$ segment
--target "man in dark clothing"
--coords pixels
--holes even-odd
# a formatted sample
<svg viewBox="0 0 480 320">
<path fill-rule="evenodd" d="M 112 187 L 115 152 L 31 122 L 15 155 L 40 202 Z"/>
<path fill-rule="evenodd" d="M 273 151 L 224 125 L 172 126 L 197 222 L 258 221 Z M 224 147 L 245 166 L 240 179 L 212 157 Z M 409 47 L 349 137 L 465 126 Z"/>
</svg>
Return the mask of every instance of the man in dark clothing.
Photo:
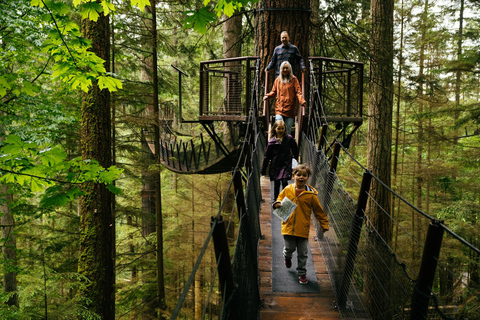
<svg viewBox="0 0 480 320">
<path fill-rule="evenodd" d="M 289 42 L 289 37 L 287 32 L 283 31 L 281 34 L 281 40 L 282 44 L 276 47 L 273 54 L 270 62 L 264 71 L 268 71 L 275 67 L 275 78 L 279 76 L 280 70 L 280 66 L 283 61 L 287 61 L 291 64 L 293 71 L 293 75 L 300 76 L 296 72 L 296 65 L 298 62 L 303 73 L 306 69 L 304 61 L 297 47 Z"/>
</svg>

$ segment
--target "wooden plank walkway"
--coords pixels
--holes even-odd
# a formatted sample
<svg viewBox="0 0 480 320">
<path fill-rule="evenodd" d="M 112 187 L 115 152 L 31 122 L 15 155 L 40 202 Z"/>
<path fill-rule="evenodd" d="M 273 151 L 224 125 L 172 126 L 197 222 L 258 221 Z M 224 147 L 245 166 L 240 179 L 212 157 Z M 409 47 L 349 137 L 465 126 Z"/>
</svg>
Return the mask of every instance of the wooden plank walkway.
<svg viewBox="0 0 480 320">
<path fill-rule="evenodd" d="M 273 292 L 272 287 L 271 220 L 270 183 L 269 179 L 265 177 L 261 177 L 262 198 L 266 201 L 262 204 L 260 218 L 261 231 L 264 239 L 260 240 L 259 249 L 259 263 L 261 283 L 260 284 L 260 298 L 264 301 L 260 311 L 260 320 L 311 320 L 315 319 L 332 320 L 337 320 L 341 319 L 338 311 L 334 309 L 334 303 L 335 298 L 319 246 L 313 238 L 315 234 L 313 223 L 310 232 L 310 246 L 315 268 L 317 279 L 320 286 L 320 292 L 314 293 L 297 293 Z"/>
</svg>

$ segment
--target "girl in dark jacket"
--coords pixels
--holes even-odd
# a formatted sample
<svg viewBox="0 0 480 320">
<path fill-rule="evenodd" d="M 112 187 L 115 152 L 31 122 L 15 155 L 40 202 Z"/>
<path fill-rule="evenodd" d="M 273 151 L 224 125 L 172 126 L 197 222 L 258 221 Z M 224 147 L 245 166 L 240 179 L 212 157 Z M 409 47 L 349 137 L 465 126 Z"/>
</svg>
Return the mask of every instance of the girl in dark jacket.
<svg viewBox="0 0 480 320">
<path fill-rule="evenodd" d="M 284 189 L 288 184 L 288 180 L 292 178 L 292 158 L 295 158 L 298 162 L 298 156 L 299 154 L 297 145 L 295 139 L 290 135 L 285 133 L 285 122 L 282 120 L 277 120 L 272 126 L 270 133 L 270 138 L 268 142 L 262 168 L 262 175 L 266 175 L 266 171 L 269 163 L 270 163 L 270 169 L 269 171 L 270 181 L 274 181 L 274 202 L 277 198 L 280 191 L 280 183 Z"/>
</svg>

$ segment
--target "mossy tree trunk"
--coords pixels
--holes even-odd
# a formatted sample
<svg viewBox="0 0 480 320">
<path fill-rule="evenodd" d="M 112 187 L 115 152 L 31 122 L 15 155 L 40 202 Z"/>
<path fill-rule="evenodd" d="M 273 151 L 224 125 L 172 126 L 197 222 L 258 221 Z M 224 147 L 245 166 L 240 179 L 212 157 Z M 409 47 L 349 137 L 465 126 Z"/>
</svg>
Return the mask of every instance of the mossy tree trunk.
<svg viewBox="0 0 480 320">
<path fill-rule="evenodd" d="M 87 309 L 96 313 L 104 320 L 115 319 L 114 268 L 115 249 L 114 234 L 115 224 L 112 212 L 112 195 L 103 184 L 90 182 L 83 185 L 84 195 L 80 198 L 81 228 L 81 250 L 78 268 L 79 272 L 89 280 L 83 284 L 82 292 L 85 299 L 84 304 Z M 110 96 L 108 90 L 100 90 L 95 82 L 87 93 L 83 93 L 81 110 L 82 114 L 81 125 L 81 150 L 83 159 L 95 159 L 104 167 L 110 167 L 112 163 L 111 138 L 111 129 Z M 101 14 L 96 22 L 86 19 L 82 20 L 82 28 L 83 36 L 92 41 L 92 51 L 98 56 L 105 60 L 105 68 L 109 72 L 110 56 L 109 18 Z"/>
<path fill-rule="evenodd" d="M 394 0 L 371 0 L 371 6 L 372 28 L 370 42 L 370 52 L 371 56 L 370 75 L 368 146 L 367 151 L 367 166 L 379 180 L 384 182 L 388 188 L 391 184 L 391 162 L 393 91 L 393 22 Z M 370 238 L 372 249 L 368 251 L 369 259 L 375 259 L 378 254 L 382 256 L 384 263 L 372 263 L 368 270 L 364 288 L 366 300 L 374 319 L 392 319 L 391 306 L 388 299 L 390 295 L 382 290 L 390 290 L 390 257 L 384 246 L 374 234 Z M 391 198 L 391 193 L 374 179 L 372 183 L 370 192 L 371 198 L 367 206 L 367 210 L 372 226 L 387 243 L 391 244 L 392 234 L 392 227 L 390 218 Z"/>
</svg>

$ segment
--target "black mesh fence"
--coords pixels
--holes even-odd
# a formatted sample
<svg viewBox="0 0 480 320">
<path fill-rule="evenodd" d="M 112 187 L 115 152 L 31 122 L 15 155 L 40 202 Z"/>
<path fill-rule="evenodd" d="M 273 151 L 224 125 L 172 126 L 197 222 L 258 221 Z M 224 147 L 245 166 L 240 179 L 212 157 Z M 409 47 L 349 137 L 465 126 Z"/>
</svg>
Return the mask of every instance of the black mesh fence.
<svg viewBox="0 0 480 320">
<path fill-rule="evenodd" d="M 458 232 L 454 232 L 447 227 L 447 221 L 435 219 L 413 205 L 367 170 L 351 155 L 336 137 L 326 121 L 319 99 L 310 99 L 318 103 L 312 107 L 310 124 L 302 138 L 301 151 L 302 162 L 312 166 L 311 182 L 318 191 L 320 200 L 329 218 L 330 228 L 323 241 L 318 241 L 332 284 L 342 319 L 480 319 L 479 284 L 479 270 L 480 250 L 470 243 L 477 243 L 477 238 L 466 240 L 459 233 L 472 234 L 458 227 L 458 221 L 450 220 Z M 365 193 L 365 207 L 360 206 L 361 188 L 366 176 L 371 182 Z M 474 228 L 474 224 L 464 223 L 463 228 Z"/>
<path fill-rule="evenodd" d="M 252 165 L 251 170 L 248 174 L 248 178 L 245 190 L 246 196 L 246 213 L 241 217 L 239 231 L 233 261 L 233 265 L 235 289 L 231 297 L 224 306 L 223 316 L 222 319 L 257 319 L 259 312 L 260 305 L 259 286 L 258 251 L 258 244 L 260 237 L 260 224 L 259 219 L 261 198 L 260 177 L 260 161 L 263 159 L 265 147 L 265 140 L 262 134 L 256 136 L 256 143 L 252 155 Z"/>
</svg>

